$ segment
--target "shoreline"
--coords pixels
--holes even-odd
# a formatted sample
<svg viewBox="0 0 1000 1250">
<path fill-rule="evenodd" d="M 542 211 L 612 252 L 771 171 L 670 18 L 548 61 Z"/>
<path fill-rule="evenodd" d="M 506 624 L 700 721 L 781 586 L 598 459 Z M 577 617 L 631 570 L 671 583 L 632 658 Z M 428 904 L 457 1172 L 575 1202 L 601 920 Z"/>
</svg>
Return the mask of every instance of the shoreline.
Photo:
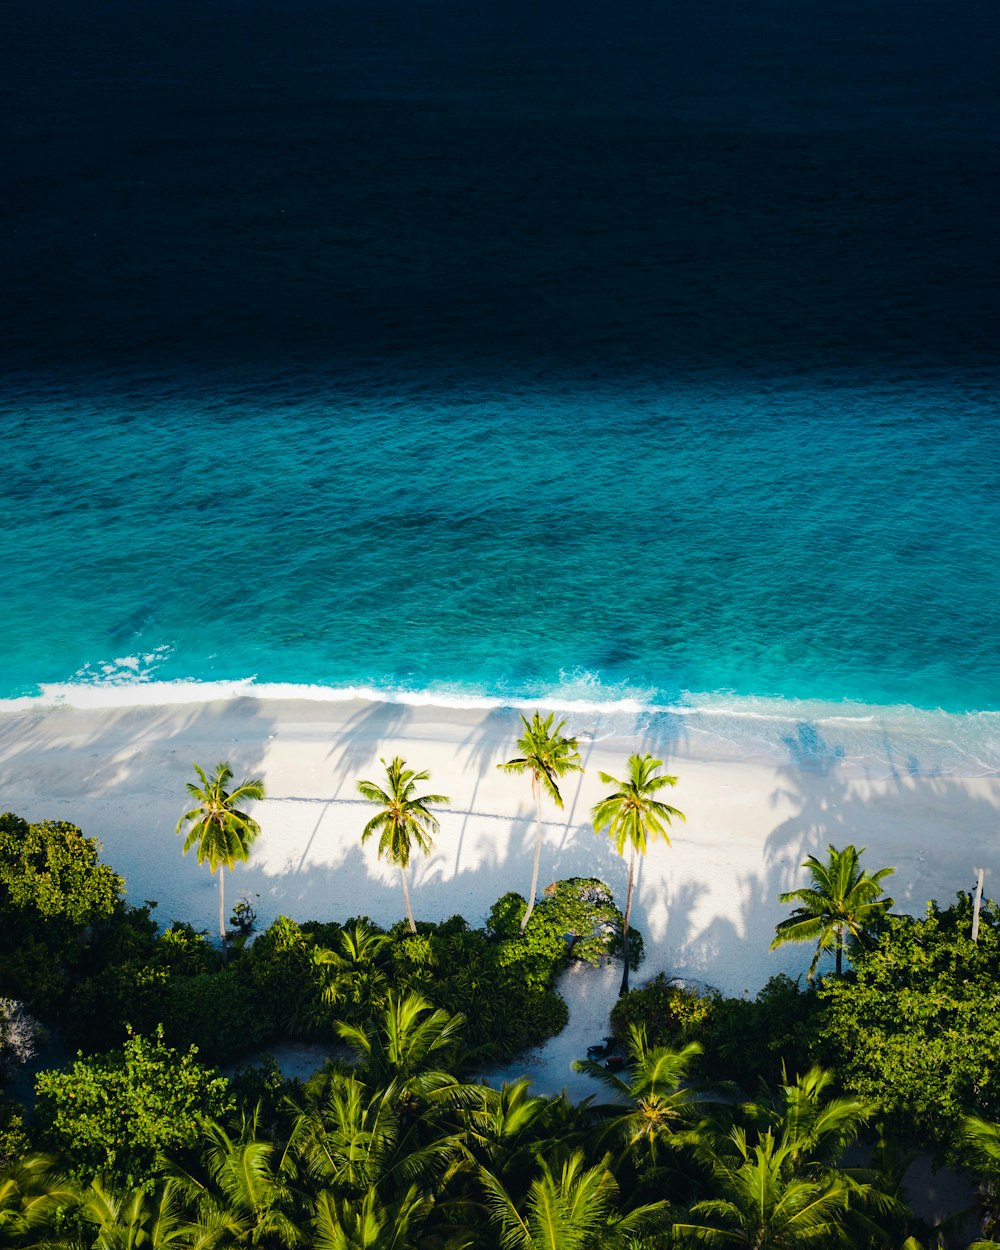
<svg viewBox="0 0 1000 1250">
<path fill-rule="evenodd" d="M 242 697 L 223 700 L 105 707 L 42 706 L 0 711 L 0 807 L 32 820 L 67 819 L 104 844 L 104 858 L 126 877 L 129 902 L 157 899 L 160 924 L 179 919 L 214 932 L 218 884 L 173 835 L 195 760 L 205 768 L 228 759 L 238 778 L 262 775 L 269 797 L 254 810 L 263 830 L 248 862 L 226 878 L 228 905 L 245 892 L 256 893 L 259 930 L 283 912 L 298 921 L 365 915 L 383 925 L 404 914 L 398 874 L 359 843 L 368 808 L 355 791 L 358 778 L 378 778 L 380 757 L 402 754 L 411 767 L 430 770 L 428 788 L 450 796 L 432 854 L 412 864 L 411 891 L 416 919 L 439 920 L 458 913 L 480 926 L 497 898 L 509 890 L 525 893 L 530 882 L 535 810 L 527 782 L 495 768 L 514 753 L 521 720 L 513 707 L 443 707 L 428 703 Z M 812 955 L 808 946 L 767 950 L 776 923 L 787 914 L 776 894 L 805 883 L 799 866 L 808 853 L 822 854 L 828 843 L 866 847 L 866 868 L 896 867 L 887 884 L 898 910 L 920 914 L 931 897 L 946 903 L 973 882 L 975 866 L 990 868 L 1000 817 L 1000 779 L 995 772 L 961 777 L 914 767 L 911 743 L 879 725 L 889 767 L 863 767 L 832 731 L 799 721 L 781 753 L 723 757 L 697 730 L 678 735 L 675 717 L 593 714 L 589 721 L 556 711 L 578 735 L 586 774 L 565 779 L 563 811 L 545 804 L 540 887 L 569 876 L 599 876 L 624 900 L 627 866 L 589 824 L 590 807 L 604 791 L 598 770 L 622 777 L 628 753 L 650 751 L 680 778 L 668 797 L 688 818 L 672 829 L 672 846 L 654 845 L 639 866 L 632 922 L 644 932 L 647 952 L 635 984 L 662 970 L 709 983 L 728 993 L 754 993 L 778 971 L 800 976 Z"/>
</svg>

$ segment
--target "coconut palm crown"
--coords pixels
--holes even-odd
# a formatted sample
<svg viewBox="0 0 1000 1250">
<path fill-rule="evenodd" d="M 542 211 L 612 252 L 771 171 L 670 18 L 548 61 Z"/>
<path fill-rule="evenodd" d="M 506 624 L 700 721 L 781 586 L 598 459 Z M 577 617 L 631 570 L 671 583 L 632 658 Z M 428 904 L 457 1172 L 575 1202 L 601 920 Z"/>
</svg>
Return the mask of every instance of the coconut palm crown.
<svg viewBox="0 0 1000 1250">
<path fill-rule="evenodd" d="M 532 881 L 526 909 L 520 925 L 520 933 L 524 933 L 533 910 L 537 891 L 542 837 L 541 808 L 543 791 L 561 810 L 563 803 L 558 783 L 559 779 L 569 773 L 583 771 L 575 737 L 565 737 L 562 732 L 565 720 L 553 726 L 554 714 L 550 713 L 544 720 L 536 710 L 530 723 L 522 713 L 521 718 L 525 731 L 517 743 L 521 755 L 497 766 L 507 773 L 520 774 L 527 773 L 531 775 L 532 792 L 536 800 L 536 835 Z"/>
<path fill-rule="evenodd" d="M 661 837 L 669 846 L 670 839 L 667 829 L 673 819 L 685 820 L 684 813 L 654 797 L 662 789 L 676 784 L 677 777 L 656 772 L 663 762 L 648 755 L 633 754 L 628 759 L 629 776 L 623 782 L 604 772 L 599 773 L 601 781 L 617 788 L 593 806 L 592 817 L 595 834 L 606 829 L 618 854 L 624 857 L 626 845 L 630 847 L 627 898 L 623 928 L 624 970 L 620 994 L 628 994 L 630 965 L 629 930 L 633 894 L 636 851 L 644 856 L 649 842 Z"/>
<path fill-rule="evenodd" d="M 246 780 L 230 790 L 233 774 L 228 763 L 223 762 L 217 765 L 210 778 L 198 764 L 193 764 L 201 784 L 187 783 L 188 794 L 197 801 L 197 806 L 182 815 L 175 828 L 178 835 L 188 826 L 183 849 L 185 854 L 194 846 L 198 864 L 208 863 L 211 874 L 219 873 L 219 923 L 224 961 L 227 954 L 224 895 L 224 870 L 248 859 L 250 848 L 260 832 L 259 824 L 239 807 L 247 801 L 261 801 L 264 797 L 264 785 L 261 779 Z"/>
<path fill-rule="evenodd" d="M 812 980 L 823 952 L 833 949 L 836 957 L 836 975 L 842 975 L 844 945 L 850 937 L 861 944 L 874 923 L 892 907 L 893 899 L 885 897 L 881 882 L 895 871 L 891 866 L 870 875 L 861 869 L 860 858 L 865 851 L 850 845 L 839 852 L 830 844 L 826 864 L 810 854 L 802 865 L 811 877 L 811 886 L 779 894 L 779 902 L 800 904 L 791 916 L 777 925 L 770 950 L 789 942 L 817 941 L 817 949 L 806 976 Z"/>
<path fill-rule="evenodd" d="M 428 780 L 430 772 L 409 770 L 403 759 L 397 755 L 391 762 L 381 761 L 386 770 L 386 789 L 366 779 L 358 782 L 358 790 L 365 799 L 382 808 L 364 827 L 361 837 L 362 845 L 375 834 L 379 834 L 378 857 L 400 868 L 407 915 L 411 932 L 416 933 L 408 889 L 407 873 L 412 847 L 414 843 L 426 856 L 432 848 L 432 835 L 438 831 L 438 821 L 429 809 L 428 804 L 448 804 L 448 797 L 435 794 L 415 795 L 416 783 Z"/>
</svg>

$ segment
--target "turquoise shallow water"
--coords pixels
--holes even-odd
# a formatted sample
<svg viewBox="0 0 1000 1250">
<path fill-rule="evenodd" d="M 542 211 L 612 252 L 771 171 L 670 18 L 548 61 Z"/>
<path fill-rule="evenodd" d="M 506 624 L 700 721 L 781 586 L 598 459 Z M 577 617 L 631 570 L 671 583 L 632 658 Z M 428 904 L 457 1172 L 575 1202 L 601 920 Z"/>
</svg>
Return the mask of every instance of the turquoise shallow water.
<svg viewBox="0 0 1000 1250">
<path fill-rule="evenodd" d="M 235 679 L 514 699 L 541 697 L 673 705 L 710 692 L 970 711 L 1000 708 L 996 661 L 1000 603 L 999 438 L 989 396 L 970 384 L 889 380 L 867 388 L 830 380 L 587 388 L 579 382 L 459 386 L 454 379 L 438 394 L 320 389 L 281 401 L 224 388 L 167 398 L 57 394 L 9 405 L 5 422 L 8 512 L 0 549 L 6 589 L 0 691 L 6 698 L 37 693 L 40 684 Z"/>
</svg>

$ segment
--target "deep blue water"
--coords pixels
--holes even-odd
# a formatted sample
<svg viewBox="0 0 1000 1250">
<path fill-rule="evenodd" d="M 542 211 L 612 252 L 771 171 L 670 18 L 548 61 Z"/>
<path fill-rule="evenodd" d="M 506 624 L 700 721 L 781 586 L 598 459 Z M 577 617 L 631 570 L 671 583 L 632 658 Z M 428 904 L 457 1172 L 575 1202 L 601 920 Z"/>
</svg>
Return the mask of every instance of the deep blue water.
<svg viewBox="0 0 1000 1250">
<path fill-rule="evenodd" d="M 1000 709 L 1000 424 L 997 8 L 984 2 L 829 0 L 529 3 L 375 0 L 104 0 L 12 0 L 0 49 L 2 533 L 0 537 L 0 698 L 72 681 L 237 679 L 519 698 L 631 699 L 649 703 L 766 696 L 949 710 Z"/>
</svg>

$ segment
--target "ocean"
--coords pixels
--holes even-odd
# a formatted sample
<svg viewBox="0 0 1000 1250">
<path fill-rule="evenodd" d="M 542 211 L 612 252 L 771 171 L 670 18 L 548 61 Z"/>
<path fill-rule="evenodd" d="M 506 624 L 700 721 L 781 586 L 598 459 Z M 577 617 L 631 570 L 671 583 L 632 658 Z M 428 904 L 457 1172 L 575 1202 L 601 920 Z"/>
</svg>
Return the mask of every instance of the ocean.
<svg viewBox="0 0 1000 1250">
<path fill-rule="evenodd" d="M 567 708 L 569 714 L 717 717 L 727 741 L 746 752 L 825 740 L 814 726 L 854 721 L 860 750 L 878 754 L 889 724 L 918 772 L 1000 769 L 1000 366 L 998 10 L 985 2 L 817 0 L 538 3 L 374 0 L 102 0 L 15 0 L 5 9 L 0 267 L 0 504 L 0 705 L 191 697 L 250 691 Z"/>
</svg>

